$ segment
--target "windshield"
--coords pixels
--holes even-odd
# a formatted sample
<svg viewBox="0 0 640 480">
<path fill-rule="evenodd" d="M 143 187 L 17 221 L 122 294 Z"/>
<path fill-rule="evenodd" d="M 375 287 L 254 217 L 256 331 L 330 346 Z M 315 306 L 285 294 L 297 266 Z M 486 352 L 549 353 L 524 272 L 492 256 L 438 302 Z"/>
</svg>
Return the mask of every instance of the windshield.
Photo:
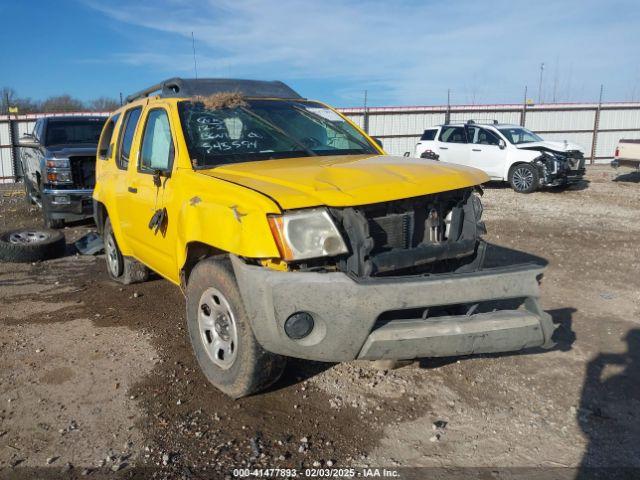
<svg viewBox="0 0 640 480">
<path fill-rule="evenodd" d="M 518 127 L 510 127 L 506 128 L 499 128 L 499 130 L 507 139 L 511 143 L 516 145 L 519 144 L 544 141 L 543 139 L 534 133 L 524 128 Z"/>
<path fill-rule="evenodd" d="M 179 109 L 184 133 L 192 163 L 197 167 L 208 167 L 225 164 L 268 159 L 307 156 L 365 154 L 378 153 L 374 146 L 356 129 L 335 112 L 316 102 L 284 100 L 261 100 L 255 99 L 231 108 L 207 108 L 202 102 L 190 101 L 180 102 Z"/>
<path fill-rule="evenodd" d="M 104 124 L 106 119 L 102 118 L 91 118 L 93 119 L 71 120 L 60 121 L 62 120 L 49 121 L 46 130 L 45 146 L 59 145 L 64 144 L 97 144 Z"/>
</svg>

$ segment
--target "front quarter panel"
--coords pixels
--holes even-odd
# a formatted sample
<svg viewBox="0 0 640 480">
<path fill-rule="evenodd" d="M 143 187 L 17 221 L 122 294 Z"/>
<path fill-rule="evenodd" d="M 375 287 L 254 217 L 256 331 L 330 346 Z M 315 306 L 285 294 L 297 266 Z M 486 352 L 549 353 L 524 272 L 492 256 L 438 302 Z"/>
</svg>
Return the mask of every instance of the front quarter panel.
<svg viewBox="0 0 640 480">
<path fill-rule="evenodd" d="M 178 273 L 185 263 L 188 245 L 193 242 L 199 242 L 229 253 L 248 258 L 275 258 L 280 256 L 268 223 L 267 215 L 281 213 L 277 204 L 262 194 L 227 181 L 200 174 L 196 171 L 185 170 L 179 171 L 182 194 L 176 197 L 182 202 L 177 219 L 177 247 L 176 256 Z"/>
<path fill-rule="evenodd" d="M 507 156 L 507 160 L 504 167 L 503 178 L 505 181 L 508 180 L 509 171 L 514 164 L 519 163 L 531 163 L 536 158 L 540 156 L 540 152 L 536 151 L 520 149 L 512 145 L 508 146 L 509 151 Z"/>
</svg>

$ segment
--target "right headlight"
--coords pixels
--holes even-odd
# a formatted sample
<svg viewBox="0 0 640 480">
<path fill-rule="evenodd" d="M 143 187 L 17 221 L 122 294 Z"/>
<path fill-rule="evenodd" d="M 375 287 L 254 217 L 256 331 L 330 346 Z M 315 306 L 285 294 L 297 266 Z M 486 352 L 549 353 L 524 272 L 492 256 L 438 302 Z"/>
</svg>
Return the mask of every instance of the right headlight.
<svg viewBox="0 0 640 480">
<path fill-rule="evenodd" d="M 302 260 L 342 254 L 348 252 L 347 246 L 327 210 L 323 208 L 295 211 L 268 217 L 270 226 L 282 257 L 286 261 Z"/>
</svg>

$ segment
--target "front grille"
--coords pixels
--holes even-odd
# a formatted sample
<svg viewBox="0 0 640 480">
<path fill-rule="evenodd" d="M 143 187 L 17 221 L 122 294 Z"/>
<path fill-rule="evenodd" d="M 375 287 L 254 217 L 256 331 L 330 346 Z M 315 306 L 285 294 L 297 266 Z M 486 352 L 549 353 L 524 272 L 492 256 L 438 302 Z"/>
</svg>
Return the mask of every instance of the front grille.
<svg viewBox="0 0 640 480">
<path fill-rule="evenodd" d="M 75 188 L 94 188 L 95 184 L 95 165 L 96 159 L 92 156 L 73 156 L 69 158 L 72 175 L 72 178 Z"/>
</svg>

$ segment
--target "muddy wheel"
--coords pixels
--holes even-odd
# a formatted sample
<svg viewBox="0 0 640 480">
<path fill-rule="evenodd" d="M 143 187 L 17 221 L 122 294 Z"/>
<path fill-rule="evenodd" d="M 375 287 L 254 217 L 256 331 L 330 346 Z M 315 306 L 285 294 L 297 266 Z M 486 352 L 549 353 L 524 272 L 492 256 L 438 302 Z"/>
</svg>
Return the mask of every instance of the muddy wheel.
<svg viewBox="0 0 640 480">
<path fill-rule="evenodd" d="M 533 165 L 522 163 L 524 164 L 519 164 L 512 167 L 509 173 L 509 182 L 511 186 L 516 192 L 525 194 L 534 192 L 539 187 L 539 175 L 537 170 Z"/>
<path fill-rule="evenodd" d="M 62 219 L 53 219 L 48 216 L 47 212 L 43 210 L 44 222 L 45 227 L 48 228 L 52 229 L 56 229 L 56 230 L 64 228 L 66 222 Z"/>
<path fill-rule="evenodd" d="M 22 229 L 9 231 L 0 234 L 0 260 L 11 262 L 32 262 L 60 257 L 64 255 L 66 246 L 64 236 L 61 232 L 43 229 Z"/>
<path fill-rule="evenodd" d="M 146 281 L 149 275 L 149 271 L 145 266 L 130 258 L 123 256 L 118 246 L 109 218 L 107 218 L 104 227 L 103 234 L 103 238 L 107 268 L 107 272 L 112 280 L 126 285 Z"/>
<path fill-rule="evenodd" d="M 247 317 L 233 271 L 228 258 L 210 258 L 201 261 L 197 264 L 190 275 L 186 291 L 187 303 L 187 320 L 190 339 L 197 361 L 208 380 L 221 391 L 233 398 L 240 398 L 262 390 L 276 381 L 281 375 L 285 365 L 285 358 L 266 351 L 261 347 L 254 336 Z"/>
</svg>

